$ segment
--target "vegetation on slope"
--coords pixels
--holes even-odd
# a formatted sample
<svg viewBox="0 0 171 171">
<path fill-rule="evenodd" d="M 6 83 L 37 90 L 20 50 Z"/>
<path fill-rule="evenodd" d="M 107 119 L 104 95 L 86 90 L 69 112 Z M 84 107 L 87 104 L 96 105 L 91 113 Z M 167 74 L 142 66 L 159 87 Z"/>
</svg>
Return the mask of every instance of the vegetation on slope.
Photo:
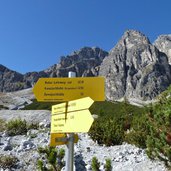
<svg viewBox="0 0 171 171">
<path fill-rule="evenodd" d="M 142 146 L 145 147 L 145 143 L 142 139 L 142 133 L 137 135 L 136 134 L 132 135 L 133 129 L 133 128 L 136 129 L 136 123 L 139 119 L 140 121 L 138 122 L 143 122 L 142 118 L 143 118 L 145 112 L 145 108 L 141 108 L 136 106 L 130 105 L 126 100 L 123 102 L 112 103 L 110 102 L 96 102 L 90 109 L 92 113 L 98 114 L 98 118 L 93 124 L 89 132 L 89 134 L 93 140 L 98 142 L 100 144 L 104 144 L 108 146 L 121 144 L 125 141 L 139 145 L 139 142 L 136 141 L 142 141 Z M 131 130 L 132 128 L 132 131 L 128 131 Z"/>
<path fill-rule="evenodd" d="M 150 109 L 147 115 L 148 120 L 147 124 L 149 127 L 149 135 L 148 135 L 146 143 L 147 147 L 147 152 L 148 156 L 154 159 L 156 157 L 164 161 L 167 166 L 171 167 L 171 95 L 171 87 L 169 87 L 168 90 L 161 94 L 159 98 L 159 102 L 156 104 L 150 107 Z"/>
<path fill-rule="evenodd" d="M 142 148 L 146 148 L 147 153 L 149 157 L 153 159 L 158 158 L 166 163 L 167 166 L 171 166 L 171 95 L 171 87 L 169 87 L 168 90 L 163 93 L 159 98 L 159 102 L 155 104 L 152 104 L 147 107 L 139 107 L 131 105 L 125 100 L 124 102 L 115 102 L 115 103 L 104 101 L 106 102 L 96 102 L 91 106 L 90 110 L 92 114 L 98 115 L 98 119 L 95 120 L 89 132 L 92 139 L 100 144 L 104 144 L 109 146 L 112 145 L 122 144 L 123 142 L 127 142 L 131 144 L 135 144 L 137 146 Z M 39 103 L 35 101 L 24 109 L 46 109 L 51 110 L 51 106 L 57 103 Z"/>
<path fill-rule="evenodd" d="M 22 110 L 51 110 L 52 105 L 55 105 L 59 103 L 60 102 L 39 102 L 35 99 L 31 101 L 33 101 L 34 102 L 24 107 Z"/>
</svg>

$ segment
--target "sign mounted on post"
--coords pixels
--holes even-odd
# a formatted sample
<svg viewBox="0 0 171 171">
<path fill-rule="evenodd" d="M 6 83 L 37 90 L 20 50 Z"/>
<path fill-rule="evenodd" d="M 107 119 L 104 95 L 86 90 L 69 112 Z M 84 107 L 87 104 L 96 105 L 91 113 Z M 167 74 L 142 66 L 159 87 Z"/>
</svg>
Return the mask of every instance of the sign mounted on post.
<svg viewBox="0 0 171 171">
<path fill-rule="evenodd" d="M 78 77 L 74 78 L 40 78 L 33 88 L 33 91 L 38 102 L 39 101 L 53 102 L 58 101 L 68 101 L 77 99 L 85 97 L 91 97 L 93 100 L 98 101 L 104 101 L 105 97 L 104 90 L 104 77 Z"/>
<path fill-rule="evenodd" d="M 68 138 L 66 134 L 62 133 L 61 134 L 59 133 L 51 133 L 50 140 L 50 144 L 49 145 L 53 147 L 53 146 L 57 146 L 67 144 L 68 142 Z M 76 134 L 74 134 L 74 143 L 77 143 L 79 138 L 78 139 L 78 135 Z"/>
<path fill-rule="evenodd" d="M 81 99 L 68 102 L 57 105 L 52 106 L 51 126 L 51 133 L 65 133 L 84 132 L 88 132 L 94 120 L 90 113 L 88 109 L 93 103 L 94 102 L 90 97 L 86 97 Z"/>
</svg>

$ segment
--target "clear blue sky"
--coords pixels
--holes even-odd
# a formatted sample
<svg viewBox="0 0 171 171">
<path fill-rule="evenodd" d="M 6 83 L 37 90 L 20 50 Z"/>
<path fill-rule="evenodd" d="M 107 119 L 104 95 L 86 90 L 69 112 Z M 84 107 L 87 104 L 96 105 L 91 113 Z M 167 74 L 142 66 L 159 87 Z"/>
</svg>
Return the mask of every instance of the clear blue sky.
<svg viewBox="0 0 171 171">
<path fill-rule="evenodd" d="M 30 71 L 39 71 L 45 69 L 54 64 L 59 62 L 60 56 L 68 54 L 85 46 L 91 47 L 96 46 L 108 51 L 115 46 L 116 43 L 127 29 L 133 29 L 138 30 L 147 35 L 152 42 L 161 34 L 171 34 L 171 0 L 0 0 L 0 64 L 2 64 L 13 70 L 23 73 Z"/>
</svg>

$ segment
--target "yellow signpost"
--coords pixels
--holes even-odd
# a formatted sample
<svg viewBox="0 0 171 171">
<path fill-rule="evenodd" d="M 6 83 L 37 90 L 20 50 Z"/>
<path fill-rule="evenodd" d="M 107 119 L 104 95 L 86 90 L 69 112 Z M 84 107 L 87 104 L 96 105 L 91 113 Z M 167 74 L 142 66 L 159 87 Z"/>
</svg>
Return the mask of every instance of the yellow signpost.
<svg viewBox="0 0 171 171">
<path fill-rule="evenodd" d="M 54 147 L 57 146 L 67 144 L 68 140 L 67 134 L 61 133 L 51 133 L 50 140 L 50 146 Z M 78 135 L 76 134 L 74 134 L 74 143 L 77 143 L 79 138 L 78 139 Z"/>
<path fill-rule="evenodd" d="M 88 132 L 94 120 L 90 113 L 88 109 L 93 103 L 94 102 L 90 97 L 86 97 L 81 99 L 68 102 L 69 103 L 64 103 L 57 105 L 52 106 L 52 110 L 51 127 L 51 133 L 65 133 L 84 132 Z"/>
<path fill-rule="evenodd" d="M 74 78 L 40 78 L 33 88 L 33 91 L 37 100 L 40 101 L 52 102 L 59 101 L 68 101 L 77 99 L 85 97 L 91 97 L 93 100 L 98 101 L 104 101 L 105 96 L 104 93 L 104 77 L 78 77 Z"/>
<path fill-rule="evenodd" d="M 76 73 L 72 72 L 69 72 L 68 75 L 69 78 L 40 78 L 35 85 L 33 89 L 34 94 L 37 100 L 37 101 L 48 102 L 60 102 L 65 101 L 65 103 L 60 104 L 52 106 L 51 127 L 51 135 L 50 146 L 55 146 L 60 145 L 67 144 L 67 148 L 66 171 L 73 171 L 74 146 L 74 142 L 77 143 L 78 141 L 78 135 L 73 134 L 79 132 L 88 132 L 94 120 L 90 113 L 88 109 L 92 105 L 94 101 L 105 101 L 105 92 L 104 94 L 105 84 L 104 77 L 75 77 Z"/>
</svg>

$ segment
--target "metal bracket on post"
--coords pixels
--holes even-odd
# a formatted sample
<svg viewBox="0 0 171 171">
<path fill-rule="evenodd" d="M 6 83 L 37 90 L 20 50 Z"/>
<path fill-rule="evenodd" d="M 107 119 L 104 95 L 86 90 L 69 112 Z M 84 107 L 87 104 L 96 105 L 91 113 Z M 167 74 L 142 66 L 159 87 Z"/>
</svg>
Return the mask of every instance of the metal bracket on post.
<svg viewBox="0 0 171 171">
<path fill-rule="evenodd" d="M 66 168 L 66 171 L 73 171 L 74 154 L 74 133 L 67 134 L 68 136 L 67 151 Z M 74 72 L 69 72 L 68 75 L 69 78 L 74 77 L 76 77 L 76 73 Z"/>
</svg>

